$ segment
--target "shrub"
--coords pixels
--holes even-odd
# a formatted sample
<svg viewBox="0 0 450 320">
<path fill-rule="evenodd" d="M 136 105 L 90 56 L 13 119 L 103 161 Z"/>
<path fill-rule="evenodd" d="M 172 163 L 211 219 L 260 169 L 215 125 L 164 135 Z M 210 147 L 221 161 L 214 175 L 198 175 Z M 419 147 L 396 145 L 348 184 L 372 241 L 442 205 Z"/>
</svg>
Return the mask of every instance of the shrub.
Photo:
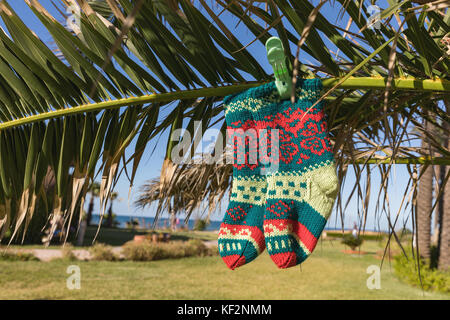
<svg viewBox="0 0 450 320">
<path fill-rule="evenodd" d="M 353 250 L 354 250 L 358 247 L 363 243 L 363 239 L 360 237 L 355 237 L 351 234 L 346 234 L 343 236 L 342 243 L 348 246 Z"/>
<path fill-rule="evenodd" d="M 152 243 L 148 241 L 144 241 L 139 243 L 130 242 L 124 245 L 123 250 L 123 254 L 126 260 L 140 261 L 149 261 L 161 259 L 163 258 L 163 253 L 159 245 Z"/>
<path fill-rule="evenodd" d="M 198 239 L 192 239 L 188 241 L 187 241 L 186 245 L 192 249 L 196 256 L 212 256 L 217 255 L 219 254 L 217 246 L 208 247 L 205 244 L 202 240 Z"/>
<path fill-rule="evenodd" d="M 450 272 L 445 272 L 430 268 L 426 262 L 421 259 L 419 260 L 420 268 L 420 279 L 419 276 L 417 261 L 411 257 L 401 254 L 394 257 L 394 267 L 395 273 L 400 280 L 425 290 L 446 292 L 444 293 L 450 293 Z"/>
<path fill-rule="evenodd" d="M 400 241 L 411 241 L 413 237 L 413 232 L 410 230 L 406 228 L 402 228 L 401 231 L 397 231 L 397 235 L 399 235 Z"/>
<path fill-rule="evenodd" d="M 77 258 L 75 254 L 73 252 L 73 245 L 66 243 L 62 249 L 62 258 L 70 261 L 74 261 L 78 259 Z"/>
<path fill-rule="evenodd" d="M 171 242 L 161 246 L 160 247 L 163 253 L 163 255 L 165 259 L 175 259 L 193 256 L 197 255 L 196 254 L 196 252 L 195 247 L 191 246 L 186 243 L 185 243 L 179 241 L 175 242 Z"/>
<path fill-rule="evenodd" d="M 215 255 L 217 251 L 208 248 L 201 240 L 193 239 L 186 242 L 177 241 L 165 243 L 156 243 L 148 241 L 144 241 L 139 243 L 129 242 L 123 248 L 123 254 L 126 260 L 141 261 L 151 261 L 165 259 L 174 259 L 195 256 L 204 256 Z"/>
<path fill-rule="evenodd" d="M 201 231 L 205 230 L 208 224 L 207 220 L 205 219 L 198 219 L 195 221 L 194 228 L 192 228 L 196 231 Z"/>
<path fill-rule="evenodd" d="M 9 251 L 5 252 L 0 252 L 0 261 L 41 261 L 31 253 L 23 252 L 18 252 Z"/>
<path fill-rule="evenodd" d="M 361 239 L 369 241 L 370 240 L 384 241 L 384 240 L 387 235 L 382 233 L 378 234 L 360 234 L 359 236 Z M 343 238 L 347 235 L 349 235 L 352 233 L 344 233 L 344 234 L 340 231 L 332 231 L 326 230 L 327 236 L 325 237 L 330 238 Z"/>
<path fill-rule="evenodd" d="M 126 228 L 134 230 L 135 229 L 138 227 L 139 227 L 139 223 L 138 219 L 135 218 L 131 220 L 126 222 L 125 225 L 126 223 Z"/>
<path fill-rule="evenodd" d="M 98 261 L 115 261 L 119 260 L 119 257 L 113 252 L 113 248 L 110 246 L 100 243 L 98 243 L 91 247 L 89 251 L 91 255 L 91 260 Z"/>
</svg>

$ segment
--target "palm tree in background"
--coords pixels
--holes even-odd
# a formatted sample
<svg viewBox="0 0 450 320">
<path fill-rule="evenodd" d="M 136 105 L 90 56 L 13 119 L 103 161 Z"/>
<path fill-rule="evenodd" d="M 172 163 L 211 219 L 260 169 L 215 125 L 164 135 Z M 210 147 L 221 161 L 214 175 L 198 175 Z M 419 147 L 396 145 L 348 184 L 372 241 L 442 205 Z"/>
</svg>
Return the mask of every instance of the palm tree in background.
<svg viewBox="0 0 450 320">
<path fill-rule="evenodd" d="M 441 165 L 433 168 L 430 166 L 421 166 L 421 177 L 418 190 L 417 201 L 417 221 L 418 235 L 417 242 L 420 256 L 432 265 L 436 265 L 445 270 L 448 263 L 445 259 L 448 259 L 447 251 L 448 245 L 448 234 L 442 234 L 445 210 L 445 204 L 450 202 L 450 194 L 448 188 L 440 188 L 441 185 L 445 185 L 446 167 Z M 441 131 L 432 126 L 426 122 L 425 129 L 433 135 L 436 139 L 441 141 L 445 145 L 448 141 L 448 136 L 443 135 Z M 422 148 L 429 150 L 431 155 L 439 154 L 439 151 L 432 147 L 427 136 L 423 134 L 422 143 Z M 436 247 L 437 256 L 433 257 L 431 254 L 431 245 Z M 434 233 L 431 238 L 431 228 L 432 224 Z M 434 219 L 433 223 L 431 217 L 434 209 Z M 433 197 L 433 189 L 437 189 L 436 190 Z M 437 259 L 437 261 L 432 260 Z"/>
<path fill-rule="evenodd" d="M 99 197 L 100 189 L 100 184 L 97 182 L 93 182 L 90 187 L 90 201 L 88 206 L 87 217 L 86 215 L 87 226 L 90 226 L 93 214 L 94 206 L 94 202 L 97 197 Z"/>
<path fill-rule="evenodd" d="M 110 228 L 114 226 L 113 207 L 113 203 L 118 197 L 118 193 L 116 192 L 112 192 L 110 195 L 110 203 L 104 226 Z"/>
<path fill-rule="evenodd" d="M 436 204 L 435 209 L 434 217 L 432 222 L 433 226 L 432 245 L 436 246 L 439 251 L 439 246 L 442 221 L 442 217 L 444 208 L 444 204 L 445 194 L 439 195 L 439 191 L 444 191 L 440 188 L 441 184 L 445 182 L 445 176 L 446 170 L 445 165 L 437 165 L 433 166 L 434 172 L 433 172 L 435 180 L 434 185 L 435 192 L 434 195 L 437 200 Z M 435 128 L 434 127 L 433 134 L 437 137 L 443 140 L 442 145 L 446 139 L 440 131 Z M 433 156 L 441 156 L 439 150 L 433 149 Z"/>
<path fill-rule="evenodd" d="M 96 182 L 94 182 L 90 185 L 89 190 L 91 196 L 88 208 L 88 211 L 86 215 L 84 214 L 83 201 L 81 204 L 80 217 L 79 221 L 79 225 L 76 244 L 81 247 L 84 243 L 85 236 L 87 228 L 91 223 L 93 213 L 94 205 L 94 201 L 96 197 L 98 197 L 100 189 L 100 185 Z"/>
<path fill-rule="evenodd" d="M 141 186 L 139 195 L 134 204 L 137 208 L 144 209 L 154 203 L 158 204 L 155 211 L 155 222 L 162 212 L 168 212 L 171 217 L 185 213 L 187 217 L 198 207 L 198 199 L 204 199 L 208 204 L 208 215 L 220 206 L 221 202 L 226 194 L 231 189 L 232 167 L 224 161 L 219 161 L 219 164 L 207 164 L 203 163 L 193 164 L 189 164 L 183 167 L 179 166 L 175 166 L 173 170 L 170 170 L 171 176 L 165 175 L 164 177 L 152 179 Z M 168 179 L 170 183 L 166 182 Z"/>
<path fill-rule="evenodd" d="M 370 26 L 370 1 L 323 1 L 317 6 L 309 1 L 297 0 L 250 1 L 216 1 L 210 5 L 205 1 L 172 0 L 168 1 L 119 0 L 97 1 L 75 0 L 56 1 L 63 13 L 68 5 L 79 5 L 81 14 L 74 24 L 59 21 L 37 0 L 25 1 L 50 34 L 58 52 L 53 51 L 26 25 L 6 0 L 0 0 L 0 16 L 8 31 L 0 30 L 0 235 L 6 227 L 16 236 L 33 216 L 36 201 L 45 204 L 51 222 L 62 216 L 65 224 L 69 224 L 89 191 L 89 183 L 100 175 L 100 214 L 104 215 L 118 178 L 125 171 L 132 186 L 147 144 L 182 127 L 193 136 L 195 121 L 202 121 L 202 135 L 207 128 L 218 127 L 225 133 L 222 97 L 273 80 L 271 73 L 263 68 L 263 63 L 248 50 L 248 45 L 259 45 L 262 51 L 268 38 L 276 35 L 282 40 L 288 59 L 295 68 L 291 73 L 303 77 L 321 77 L 325 89 L 322 98 L 327 101 L 325 110 L 343 189 L 347 171 L 352 169 L 358 178 L 378 169 L 384 180 L 380 187 L 380 212 L 387 208 L 386 186 L 390 185 L 390 171 L 394 163 L 407 165 L 412 174 L 405 188 L 417 188 L 415 169 L 418 165 L 450 164 L 449 144 L 440 142 L 426 131 L 423 124 L 425 120 L 448 136 L 449 112 L 439 104 L 450 93 L 449 30 L 450 15 L 445 1 L 423 5 L 413 1 L 390 2 L 380 13 L 381 23 L 375 29 Z M 171 151 L 178 141 L 167 141 L 167 154 L 160 176 L 170 176 L 170 170 L 183 171 L 187 166 L 172 162 Z M 422 138 L 411 133 L 413 127 L 420 127 L 433 147 L 440 151 L 441 157 L 431 159 L 429 151 L 417 145 Z M 358 180 L 351 193 L 368 208 L 371 186 L 362 186 Z M 50 195 L 43 191 L 43 180 L 48 167 L 55 172 L 55 187 Z M 344 217 L 346 202 L 341 193 L 337 201 L 338 215 Z M 322 14 L 324 6 L 332 6 L 338 17 L 332 20 Z M 448 206 L 446 201 L 442 225 L 444 238 L 446 234 Z M 174 187 L 174 179 L 161 179 L 169 188 Z M 291 53 L 290 47 L 299 49 L 300 59 Z M 396 219 L 388 222 L 393 232 L 397 228 Z M 255 38 L 251 44 L 243 37 L 244 33 Z M 197 180 L 203 181 L 210 176 L 206 171 Z M 195 198 L 191 207 L 202 202 L 202 198 Z"/>
<path fill-rule="evenodd" d="M 439 255 L 438 268 L 444 271 L 450 269 L 450 183 L 443 183 L 444 187 L 444 209 L 442 213 L 440 230 L 439 251 Z M 444 140 L 450 150 L 450 135 L 447 130 L 447 134 L 444 135 L 445 139 Z M 445 168 L 445 176 L 447 180 L 450 175 L 450 167 L 448 164 Z M 445 104 L 447 113 L 450 114 L 450 101 L 445 99 Z M 448 122 L 446 125 L 448 130 L 450 129 Z"/>
<path fill-rule="evenodd" d="M 432 166 L 423 165 L 420 172 L 421 177 L 419 185 L 417 200 L 417 222 L 418 234 L 417 241 L 420 256 L 426 260 L 430 259 L 431 229 L 431 218 L 433 202 L 433 170 Z M 422 140 L 422 148 L 429 151 L 431 147 L 426 136 L 424 136 Z M 430 125 L 426 122 L 425 127 L 426 130 L 431 130 Z"/>
</svg>

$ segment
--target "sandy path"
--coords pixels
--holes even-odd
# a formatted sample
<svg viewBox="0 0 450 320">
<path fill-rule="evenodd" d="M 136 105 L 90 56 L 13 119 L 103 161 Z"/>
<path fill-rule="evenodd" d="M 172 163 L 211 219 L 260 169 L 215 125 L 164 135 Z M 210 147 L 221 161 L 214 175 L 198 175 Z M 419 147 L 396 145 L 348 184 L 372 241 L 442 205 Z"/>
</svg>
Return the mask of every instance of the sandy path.
<svg viewBox="0 0 450 320">
<path fill-rule="evenodd" d="M 13 248 L 15 249 L 7 249 L 13 252 L 31 253 L 37 258 L 42 261 L 49 261 L 54 259 L 63 258 L 63 249 L 55 249 L 51 248 L 47 249 L 19 249 Z M 89 260 L 92 258 L 89 250 L 85 249 L 71 249 L 72 253 L 75 255 L 78 260 Z M 118 256 L 120 257 L 122 254 L 123 247 L 113 247 L 112 251 Z M 205 241 L 204 244 L 209 247 L 217 246 L 217 240 L 212 240 L 208 241 Z"/>
</svg>

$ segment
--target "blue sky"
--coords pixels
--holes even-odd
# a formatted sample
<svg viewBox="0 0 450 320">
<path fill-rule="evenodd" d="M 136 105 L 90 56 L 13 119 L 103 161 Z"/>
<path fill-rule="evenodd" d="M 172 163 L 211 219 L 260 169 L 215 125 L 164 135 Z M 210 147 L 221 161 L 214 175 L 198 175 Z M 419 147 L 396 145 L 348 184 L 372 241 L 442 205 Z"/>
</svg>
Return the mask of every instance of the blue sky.
<svg viewBox="0 0 450 320">
<path fill-rule="evenodd" d="M 132 205 L 141 185 L 147 180 L 159 176 L 161 166 L 165 155 L 167 132 L 162 135 L 160 144 L 158 139 L 151 141 L 145 152 L 136 176 L 135 182 L 129 198 L 129 183 L 124 174 L 120 178 L 115 191 L 119 192 L 119 201 L 114 202 L 114 212 L 120 215 L 151 216 L 155 213 L 151 207 L 145 211 L 137 210 Z M 403 192 L 409 177 L 405 166 L 397 165 L 393 171 L 392 178 L 394 182 L 390 188 L 389 193 L 391 212 L 396 214 L 403 196 Z M 29 27 L 46 42 L 51 41 L 50 35 L 24 2 L 14 0 L 9 3 Z M 380 182 L 379 174 L 372 173 L 372 184 L 371 205 L 368 211 L 367 229 L 379 229 L 386 230 L 388 225 L 385 217 L 382 213 L 378 218 L 374 216 L 377 193 Z M 244 27 L 242 22 L 235 28 L 238 20 L 225 13 L 222 17 L 225 23 L 244 44 L 250 43 L 255 38 Z M 268 63 L 264 46 L 258 41 L 256 41 L 247 48 L 262 65 L 267 73 L 272 73 L 270 64 Z M 344 225 L 347 228 L 352 226 L 354 222 L 358 221 L 358 204 L 357 200 L 352 200 L 345 212 Z M 321 11 L 331 22 L 336 21 L 340 10 L 326 4 Z M 344 201 L 355 183 L 355 175 L 349 172 L 344 190 Z M 328 227 L 341 227 L 341 221 L 334 211 L 328 222 Z M 54 16 L 59 16 L 49 0 L 40 1 Z M 315 59 L 301 52 L 300 57 L 304 63 L 313 63 Z M 221 211 L 213 214 L 212 220 L 221 220 L 226 202 Z M 399 222 L 400 226 L 408 219 L 406 215 L 402 214 Z M 386 6 L 386 1 L 377 1 L 381 8 Z M 345 16 L 341 23 L 344 28 L 347 20 Z M 327 46 L 333 51 L 333 46 L 327 42 Z M 295 52 L 296 48 L 291 45 L 291 51 Z M 361 178 L 362 186 L 365 182 L 365 178 Z M 6 30 L 4 23 L 0 22 L 1 26 Z M 270 31 L 271 35 L 276 35 L 275 31 Z M 95 204 L 96 212 L 100 204 Z M 128 150 L 134 149 L 132 144 Z M 312 1 L 317 4 L 320 1 Z M 357 32 L 357 30 L 351 29 L 352 31 Z M 408 224 L 410 228 L 410 219 Z"/>
</svg>

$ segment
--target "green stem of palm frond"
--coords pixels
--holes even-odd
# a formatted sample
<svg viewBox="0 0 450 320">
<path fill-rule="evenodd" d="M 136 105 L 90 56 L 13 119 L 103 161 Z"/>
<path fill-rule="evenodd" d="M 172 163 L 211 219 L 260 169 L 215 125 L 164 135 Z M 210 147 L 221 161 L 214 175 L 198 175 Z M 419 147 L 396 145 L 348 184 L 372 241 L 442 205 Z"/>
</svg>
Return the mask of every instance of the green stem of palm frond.
<svg viewBox="0 0 450 320">
<path fill-rule="evenodd" d="M 239 92 L 263 84 L 260 82 L 249 82 L 249 83 L 230 85 L 231 86 L 214 87 L 155 94 L 133 97 L 76 106 L 52 111 L 4 122 L 0 124 L 0 130 L 24 125 L 54 118 L 58 118 L 81 113 L 98 111 L 134 105 L 140 105 L 148 103 L 165 102 L 174 101 L 184 99 L 193 99 L 203 97 L 219 97 Z M 432 92 L 450 92 L 450 81 L 441 79 L 434 80 L 430 79 L 400 78 L 394 79 L 391 88 L 393 90 L 429 91 Z M 380 77 L 351 77 L 343 82 L 339 87 L 343 89 L 384 89 L 388 79 Z M 327 78 L 322 80 L 324 88 L 332 87 L 339 82 L 339 78 Z"/>
<path fill-rule="evenodd" d="M 386 157 L 384 158 L 357 159 L 357 160 L 353 162 L 349 160 L 351 163 L 358 164 L 392 164 L 390 163 L 399 164 L 422 164 L 445 165 L 450 165 L 450 157 L 398 157 L 396 158 Z"/>
</svg>

